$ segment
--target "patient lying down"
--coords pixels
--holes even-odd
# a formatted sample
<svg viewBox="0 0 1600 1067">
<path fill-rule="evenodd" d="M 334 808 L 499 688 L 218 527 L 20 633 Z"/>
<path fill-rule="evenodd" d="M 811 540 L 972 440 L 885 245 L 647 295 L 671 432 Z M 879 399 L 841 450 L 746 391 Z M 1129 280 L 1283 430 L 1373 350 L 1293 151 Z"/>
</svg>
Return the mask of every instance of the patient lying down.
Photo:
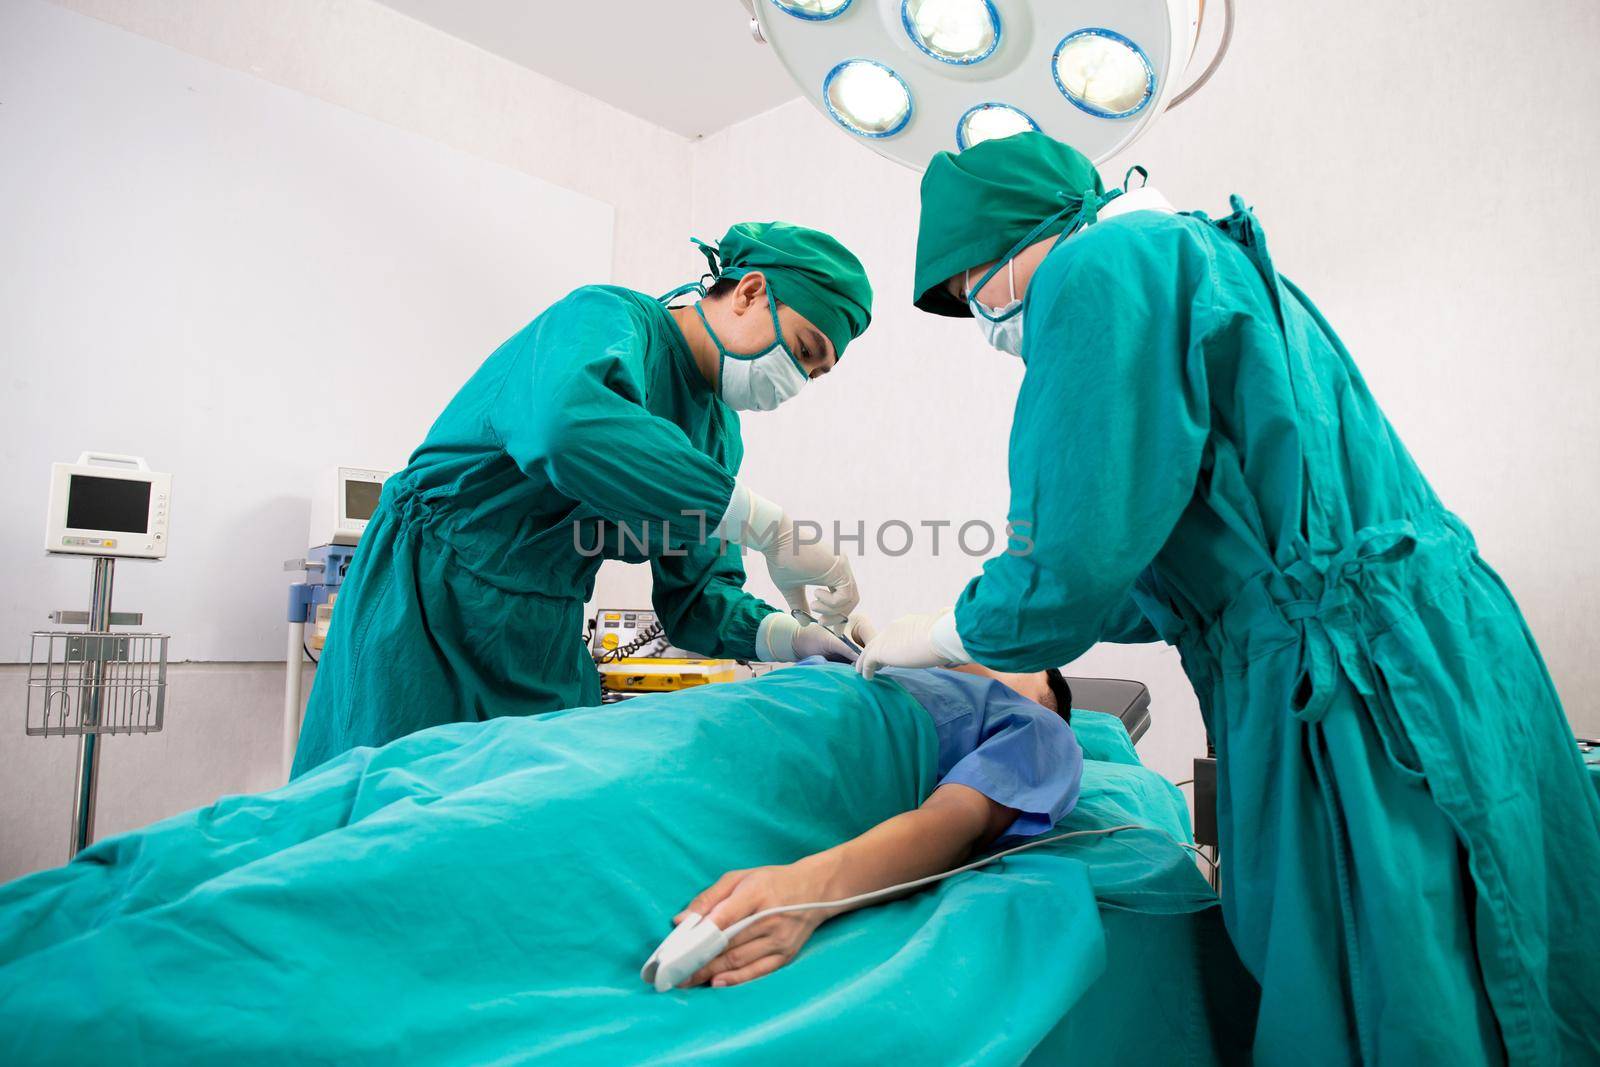
<svg viewBox="0 0 1600 1067">
<path fill-rule="evenodd" d="M 1082 756 L 1069 726 L 1071 693 L 1058 671 L 1008 675 L 973 664 L 957 668 L 966 679 L 947 671 L 889 671 L 934 718 L 939 737 L 939 784 L 921 806 L 888 819 L 849 841 L 786 864 L 727 872 L 673 917 L 676 925 L 692 914 L 706 918 L 724 930 L 753 913 L 782 905 L 849 898 L 949 870 L 1001 837 L 1028 837 L 1050 830 L 1074 805 L 1082 773 Z M 852 907 L 791 912 L 768 917 L 741 931 L 722 953 L 683 985 L 731 986 L 769 974 L 794 958 L 818 926 Z"/>
<path fill-rule="evenodd" d="M 741 1024 L 806 1047 L 810 1026 L 837 1027 L 841 1008 L 810 1012 L 811 994 L 850 979 L 939 997 L 950 989 L 917 986 L 921 953 L 957 938 L 972 974 L 1001 974 L 1032 946 L 1016 944 L 1005 914 L 1007 896 L 1043 890 L 992 871 L 989 894 L 951 930 L 939 905 L 868 909 L 842 930 L 822 932 L 793 966 L 784 967 L 829 914 L 806 912 L 755 923 L 692 981 L 726 987 L 784 968 L 778 976 L 719 995 L 658 996 L 638 981 L 639 966 L 684 902 L 726 923 L 780 900 L 831 900 L 949 868 L 1002 836 L 1040 835 L 1076 804 L 1083 767 L 1077 742 L 1044 675 L 997 678 L 939 670 L 887 672 L 868 682 L 847 665 L 822 664 L 603 707 L 431 727 L 377 748 L 352 749 L 274 791 L 233 797 L 94 844 L 71 863 L 0 887 L 0 1063 L 171 1062 L 513 1062 L 536 1048 L 549 1063 L 660 1061 L 674 1047 L 686 1062 L 707 1062 L 707 1040 Z M 1084 905 L 1080 896 L 1045 894 L 1062 922 Z M 937 896 L 972 902 L 971 881 L 943 884 Z M 993 991 L 968 990 L 949 1012 L 965 1011 Z M 958 939 L 987 929 L 976 945 Z M 1038 1018 L 1060 1015 L 1053 1000 Z"/>
</svg>

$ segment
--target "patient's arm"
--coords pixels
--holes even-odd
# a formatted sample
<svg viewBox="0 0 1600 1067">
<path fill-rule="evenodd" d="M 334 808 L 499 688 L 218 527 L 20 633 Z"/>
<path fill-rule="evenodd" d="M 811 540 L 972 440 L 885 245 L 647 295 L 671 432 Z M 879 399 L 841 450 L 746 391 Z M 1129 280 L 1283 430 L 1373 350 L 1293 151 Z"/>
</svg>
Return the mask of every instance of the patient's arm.
<svg viewBox="0 0 1600 1067">
<path fill-rule="evenodd" d="M 910 881 L 958 866 L 975 848 L 995 840 L 1018 815 L 965 785 L 948 784 L 938 787 L 920 808 L 891 818 L 850 841 L 789 864 L 729 872 L 693 900 L 673 921 L 678 922 L 690 911 L 703 915 L 723 929 L 755 912 L 783 904 L 840 899 Z M 767 975 L 793 958 L 818 925 L 850 908 L 808 910 L 769 917 L 743 931 L 722 954 L 693 977 L 688 984 L 733 985 Z"/>
</svg>

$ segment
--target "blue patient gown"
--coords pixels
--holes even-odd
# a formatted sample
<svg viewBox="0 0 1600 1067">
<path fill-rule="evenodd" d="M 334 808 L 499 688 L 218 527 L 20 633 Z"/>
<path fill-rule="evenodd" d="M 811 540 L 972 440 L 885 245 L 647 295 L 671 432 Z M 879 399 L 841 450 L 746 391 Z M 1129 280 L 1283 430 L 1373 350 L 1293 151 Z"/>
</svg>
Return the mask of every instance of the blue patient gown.
<svg viewBox="0 0 1600 1067">
<path fill-rule="evenodd" d="M 1083 776 L 1083 756 L 1071 727 L 1060 716 L 1025 698 L 994 679 L 952 671 L 891 669 L 886 672 L 932 716 L 938 739 L 938 785 L 962 784 L 1019 813 L 1004 837 L 1011 838 L 1032 836 L 1048 831 L 1074 807 Z"/>
</svg>

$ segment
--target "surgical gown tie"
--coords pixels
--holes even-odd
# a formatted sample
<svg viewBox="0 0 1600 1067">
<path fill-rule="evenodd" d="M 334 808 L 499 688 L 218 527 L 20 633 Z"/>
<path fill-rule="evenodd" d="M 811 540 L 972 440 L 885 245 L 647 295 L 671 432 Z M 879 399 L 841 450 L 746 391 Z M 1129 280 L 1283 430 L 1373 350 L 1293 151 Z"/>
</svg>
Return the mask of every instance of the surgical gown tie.
<svg viewBox="0 0 1600 1067">
<path fill-rule="evenodd" d="M 1341 670 L 1364 696 L 1372 696 L 1370 649 L 1364 629 L 1355 623 L 1362 579 L 1370 569 L 1403 560 L 1415 553 L 1417 542 L 1414 525 L 1407 519 L 1367 527 L 1355 534 L 1354 543 L 1321 568 L 1303 556 L 1283 571 L 1290 584 L 1303 592 L 1302 598 L 1281 605 L 1285 618 L 1304 627 L 1301 677 L 1295 695 L 1294 713 L 1302 720 L 1311 724 L 1322 719 L 1334 692 L 1334 672 Z"/>
</svg>

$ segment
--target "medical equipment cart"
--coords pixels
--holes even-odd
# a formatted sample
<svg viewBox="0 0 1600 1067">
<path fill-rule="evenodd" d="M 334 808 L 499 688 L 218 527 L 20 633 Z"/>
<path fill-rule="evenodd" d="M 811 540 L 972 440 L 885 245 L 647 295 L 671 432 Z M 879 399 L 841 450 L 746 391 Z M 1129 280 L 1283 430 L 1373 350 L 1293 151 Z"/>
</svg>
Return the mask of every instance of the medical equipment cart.
<svg viewBox="0 0 1600 1067">
<path fill-rule="evenodd" d="M 155 733 L 162 728 L 166 698 L 167 634 L 113 631 L 113 627 L 142 625 L 143 614 L 112 610 L 116 558 L 163 560 L 167 546 L 170 475 L 151 472 L 143 459 L 106 453 L 83 453 L 75 464 L 53 464 L 45 550 L 54 555 L 92 557 L 93 578 L 88 611 L 56 610 L 48 616 L 57 626 L 83 626 L 83 630 L 46 630 L 32 632 L 24 720 L 28 736 L 78 736 L 80 747 L 72 805 L 69 858 L 93 842 L 101 756 L 100 739 L 109 734 Z"/>
</svg>

